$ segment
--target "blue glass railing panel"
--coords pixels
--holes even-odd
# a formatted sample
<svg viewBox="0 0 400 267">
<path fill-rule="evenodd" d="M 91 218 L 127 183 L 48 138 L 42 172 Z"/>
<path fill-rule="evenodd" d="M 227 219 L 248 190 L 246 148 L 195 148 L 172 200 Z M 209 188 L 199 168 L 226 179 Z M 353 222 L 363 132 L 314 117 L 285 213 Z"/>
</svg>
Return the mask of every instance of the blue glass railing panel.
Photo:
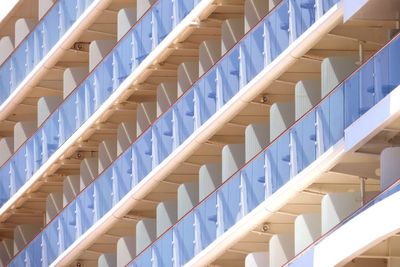
<svg viewBox="0 0 400 267">
<path fill-rule="evenodd" d="M 132 155 L 132 151 L 133 150 L 129 149 L 121 155 L 120 160 L 116 161 L 112 168 L 113 172 L 112 176 L 113 182 L 113 191 L 114 201 L 113 206 L 120 200 L 132 189 L 134 185 L 133 176 Z"/>
<path fill-rule="evenodd" d="M 315 7 L 315 0 L 290 0 L 289 4 L 290 6 L 290 12 L 293 13 L 294 18 L 293 22 L 295 25 L 295 35 L 296 39 L 298 37 L 306 31 L 315 21 L 315 16 L 316 12 Z"/>
<path fill-rule="evenodd" d="M 276 8 L 276 10 L 267 17 L 264 22 L 265 44 L 264 50 L 266 51 L 266 62 L 269 63 L 271 62 L 286 49 L 289 45 L 289 1 L 283 1 L 280 6 Z"/>
<path fill-rule="evenodd" d="M 198 83 L 194 85 L 194 104 L 195 102 L 194 114 L 196 122 L 196 129 L 200 127 L 203 124 L 216 112 L 217 108 L 217 83 L 216 79 L 217 79 L 217 70 L 212 70 L 203 77 Z"/>
<path fill-rule="evenodd" d="M 331 7 L 337 3 L 337 0 L 322 0 L 322 2 L 323 12 L 326 13 Z"/>
<path fill-rule="evenodd" d="M 173 147 L 173 111 L 170 110 L 164 114 L 162 118 L 155 123 L 152 128 L 152 151 L 154 151 L 153 158 L 153 166 L 157 166 L 161 162 L 170 154 L 172 153 Z"/>
<path fill-rule="evenodd" d="M 131 266 L 135 267 L 152 266 L 152 250 L 150 249 L 148 249 L 138 257 L 138 260 Z"/>
<path fill-rule="evenodd" d="M 235 47 L 231 52 L 222 59 L 219 65 L 218 72 L 221 76 L 217 78 L 221 80 L 221 82 L 217 84 L 219 88 L 213 90 L 220 90 L 222 97 L 222 106 L 226 103 L 239 91 L 240 85 L 240 78 L 241 80 L 240 71 L 240 47 Z M 212 114 L 216 113 L 214 111 Z M 210 95 L 207 96 L 210 98 Z"/>
<path fill-rule="evenodd" d="M 90 227 L 95 221 L 95 207 L 94 188 L 94 184 L 90 184 L 85 190 L 85 194 L 81 194 L 77 197 L 76 202 L 76 214 L 77 220 L 76 218 L 77 228 L 77 235 L 80 236 L 87 231 Z"/>
<path fill-rule="evenodd" d="M 0 171 L 0 202 L 1 206 L 3 204 L 9 199 L 10 195 L 10 170 L 7 168 L 1 168 Z"/>
<path fill-rule="evenodd" d="M 316 121 L 316 112 L 312 112 L 296 125 L 291 131 L 291 145 L 295 150 L 296 158 L 291 159 L 292 166 L 294 174 L 296 174 L 300 172 L 312 162 L 316 159 L 317 153 L 317 144 Z"/>
<path fill-rule="evenodd" d="M 217 236 L 217 199 L 216 195 L 212 195 L 212 196 L 202 203 L 199 206 L 194 212 L 195 226 L 195 243 L 196 247 L 195 249 L 196 253 L 202 250 L 210 244 Z"/>
<path fill-rule="evenodd" d="M 163 1 L 158 3 L 155 7 L 153 13 L 152 11 L 153 17 L 153 24 L 155 29 L 153 30 L 154 34 L 154 38 L 155 44 L 153 45 L 156 45 L 162 41 L 172 29 L 173 27 L 174 20 L 173 19 L 173 9 L 172 0 L 169 1 L 171 2 Z"/>
<path fill-rule="evenodd" d="M 139 182 L 151 171 L 152 167 L 152 137 L 151 132 L 147 132 L 142 135 L 140 139 L 137 140 L 137 145 L 132 148 L 133 159 L 134 179 L 136 185 Z"/>
<path fill-rule="evenodd" d="M 195 118 L 194 97 L 195 93 L 192 91 L 188 92 L 185 96 L 178 100 L 176 104 L 173 107 L 173 123 L 175 135 L 174 136 L 174 147 L 178 146 L 192 134 L 195 128 Z"/>
<path fill-rule="evenodd" d="M 114 197 L 114 193 L 115 191 L 113 187 L 113 168 L 109 168 L 103 172 L 97 183 L 94 184 L 94 196 L 93 194 L 94 202 L 94 215 L 95 221 L 99 220 L 109 210 L 114 206 L 114 201 L 112 201 Z"/>
<path fill-rule="evenodd" d="M 172 231 L 166 233 L 164 237 L 157 242 L 152 246 L 153 262 L 154 265 L 159 266 L 173 266 L 173 236 Z"/>
<path fill-rule="evenodd" d="M 241 47 L 240 54 L 240 61 L 242 70 L 240 74 L 242 82 L 246 84 L 254 78 L 257 74 L 261 72 L 265 65 L 264 40 L 264 30 L 262 27 L 258 27 L 258 28 L 251 32 L 247 38 L 244 41 Z"/>
<path fill-rule="evenodd" d="M 218 203 L 217 207 L 220 214 L 218 219 L 218 233 L 219 235 L 224 232 L 231 227 L 242 217 L 241 188 L 241 180 L 239 175 L 231 179 L 218 191 L 217 198 Z"/>
<path fill-rule="evenodd" d="M 58 239 L 59 219 L 52 221 L 48 226 L 49 230 L 44 233 L 41 240 L 42 252 L 41 250 L 42 255 L 43 265 L 48 266 L 54 261 L 58 253 L 59 249 L 60 243 Z M 39 254 L 36 255 L 40 255 L 40 252 Z"/>
<path fill-rule="evenodd" d="M 21 83 L 33 69 L 47 54 L 81 16 L 94 0 L 58 0 L 51 8 L 44 17 L 14 51 L 10 56 L 0 67 L 0 81 L 1 85 L 0 104 L 6 101 L 11 94 Z"/>
<path fill-rule="evenodd" d="M 195 246 L 194 242 L 195 238 L 195 225 L 194 214 L 190 213 L 182 219 L 182 220 L 177 226 L 173 228 L 174 248 L 174 260 L 177 266 L 180 266 L 187 262 L 194 256 L 195 250 Z"/>
<path fill-rule="evenodd" d="M 252 210 L 260 204 L 265 198 L 266 186 L 265 187 L 266 180 L 265 173 L 265 156 L 263 157 L 257 157 L 251 162 L 246 167 L 241 173 L 242 184 L 244 195 L 243 205 L 243 209 L 245 214 Z"/>
<path fill-rule="evenodd" d="M 39 266 L 42 264 L 41 259 L 41 239 L 39 238 L 35 238 L 37 239 L 33 240 L 33 246 L 29 247 L 25 252 L 25 258 L 26 262 L 24 266 Z"/>
<path fill-rule="evenodd" d="M 59 233 L 58 237 L 59 245 L 59 253 L 60 253 L 69 247 L 75 240 L 78 236 L 78 224 L 77 201 L 69 204 L 64 210 L 62 214 L 55 219 L 55 221 L 58 221 Z"/>
</svg>

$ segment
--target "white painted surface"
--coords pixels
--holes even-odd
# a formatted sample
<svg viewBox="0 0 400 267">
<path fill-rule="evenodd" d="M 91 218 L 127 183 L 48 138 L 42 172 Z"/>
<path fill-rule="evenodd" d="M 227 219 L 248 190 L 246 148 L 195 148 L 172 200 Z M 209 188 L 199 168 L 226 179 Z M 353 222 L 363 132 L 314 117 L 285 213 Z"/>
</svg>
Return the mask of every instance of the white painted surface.
<svg viewBox="0 0 400 267">
<path fill-rule="evenodd" d="M 275 103 L 271 106 L 270 111 L 270 141 L 272 141 L 277 137 L 290 126 L 294 123 L 295 119 L 295 107 L 294 103 L 290 102 L 291 103 Z"/>
<path fill-rule="evenodd" d="M 46 13 L 54 3 L 57 0 L 39 0 L 38 3 L 38 19 L 40 20 Z"/>
<path fill-rule="evenodd" d="M 41 230 L 38 226 L 30 224 L 24 224 L 22 225 L 17 225 L 14 229 L 14 246 L 13 251 L 15 256 L 21 249 L 23 249 L 28 242 L 33 239 L 33 237 Z"/>
<path fill-rule="evenodd" d="M 199 44 L 199 76 L 203 75 L 206 72 L 216 63 L 221 56 L 221 40 L 219 39 L 209 39 L 211 40 L 206 40 Z"/>
<path fill-rule="evenodd" d="M 19 122 L 15 124 L 14 129 L 14 152 L 16 152 L 21 145 L 33 134 L 36 129 L 36 123 L 34 122 L 29 121 L 25 121 L 23 122 Z"/>
<path fill-rule="evenodd" d="M 89 50 L 89 71 L 92 71 L 97 65 L 108 53 L 114 46 L 116 42 L 113 40 L 95 40 L 90 43 Z"/>
<path fill-rule="evenodd" d="M 0 1 L 0 23 L 3 22 L 3 21 L 12 10 L 16 7 L 18 3 L 22 2 L 22 0 L 9 0 L 5 1 Z"/>
<path fill-rule="evenodd" d="M 267 252 L 254 252 L 249 254 L 248 254 L 245 259 L 245 267 L 269 267 L 269 253 Z"/>
<path fill-rule="evenodd" d="M 63 98 L 66 98 L 83 80 L 88 74 L 88 67 L 86 66 L 84 67 L 76 67 L 68 68 L 64 71 L 63 78 Z"/>
<path fill-rule="evenodd" d="M 14 49 L 13 41 L 11 37 L 9 36 L 5 36 L 0 38 L 0 52 L 1 50 L 0 57 L 0 64 L 2 64 L 9 56 L 13 51 Z"/>
<path fill-rule="evenodd" d="M 269 123 L 254 123 L 256 124 L 251 124 L 246 127 L 245 132 L 245 161 L 247 162 L 265 147 L 269 144 L 270 139 L 269 134 L 270 134 L 270 130 Z"/>
<path fill-rule="evenodd" d="M 2 239 L 4 240 L 0 241 L 0 265 L 1 267 L 6 266 L 6 265 L 13 256 L 14 254 L 14 246 L 13 248 L 14 243 L 12 239 Z"/>
<path fill-rule="evenodd" d="M 228 144 L 230 145 L 225 145 L 222 150 L 222 181 L 224 181 L 230 177 L 233 174 L 240 168 L 244 165 L 245 161 L 245 145 L 243 144 Z"/>
<path fill-rule="evenodd" d="M 2 165 L 13 155 L 14 151 L 14 139 L 11 137 L 0 138 L 0 152 L 1 150 L 0 157 L 0 166 Z"/>
<path fill-rule="evenodd" d="M 210 193 L 219 186 L 222 182 L 222 169 L 221 164 L 205 164 L 207 165 L 202 165 L 199 170 L 199 202 L 203 199 Z"/>
<path fill-rule="evenodd" d="M 198 79 L 199 75 L 199 65 L 198 61 L 193 61 L 195 62 L 186 62 L 182 63 L 178 66 L 177 73 L 177 78 L 178 82 L 177 87 L 177 97 L 181 96 L 186 90 L 190 88 L 193 83 Z"/>
<path fill-rule="evenodd" d="M 336 266 L 345 263 L 363 252 L 396 233 L 400 232 L 400 214 L 392 211 L 398 210 L 400 202 L 400 192 L 397 192 L 359 214 L 354 218 L 330 234 L 318 243 L 314 248 L 314 267 Z M 349 242 L 349 236 L 351 236 L 351 242 Z"/>
<path fill-rule="evenodd" d="M 80 166 L 80 190 L 82 190 L 92 182 L 92 180 L 98 176 L 98 160 L 97 156 L 92 158 L 86 158 L 81 161 Z"/>
<path fill-rule="evenodd" d="M 178 187 L 177 196 L 177 219 L 179 219 L 197 204 L 199 200 L 199 186 L 197 182 L 191 182 L 193 183 L 188 183 L 182 184 Z"/>
<path fill-rule="evenodd" d="M 380 161 L 380 171 L 381 177 L 380 181 L 381 187 L 381 191 L 385 190 L 385 189 L 400 178 L 400 147 L 389 147 L 391 148 L 386 148 L 381 152 Z"/>
<path fill-rule="evenodd" d="M 39 97 L 37 109 L 38 107 L 37 118 L 37 125 L 38 127 L 47 119 L 49 115 L 51 115 L 54 110 L 60 105 L 63 99 L 61 96 L 46 96 L 40 98 Z"/>
<path fill-rule="evenodd" d="M 273 235 L 269 241 L 269 266 L 273 267 L 277 267 L 281 266 L 289 260 L 295 255 L 294 252 L 294 238 L 293 234 L 279 234 L 277 235 Z"/>
<path fill-rule="evenodd" d="M 117 267 L 125 267 L 136 255 L 136 237 L 134 236 L 126 236 L 120 238 L 117 243 Z"/>
<path fill-rule="evenodd" d="M 136 136 L 136 124 L 135 117 L 129 122 L 124 122 L 120 123 L 117 129 L 117 155 L 119 155 L 128 148 L 131 143 L 135 140 Z"/>
<path fill-rule="evenodd" d="M 156 211 L 156 215 L 157 227 L 156 225 L 157 237 L 158 237 L 166 230 L 176 222 L 177 218 L 177 204 L 176 200 L 170 200 L 161 202 L 157 205 Z"/>
<path fill-rule="evenodd" d="M 137 2 L 137 19 L 141 18 L 145 13 L 151 6 L 152 4 L 156 2 L 156 0 L 140 0 L 138 1 Z"/>
<path fill-rule="evenodd" d="M 267 13 L 269 9 L 269 2 L 266 0 L 247 0 L 245 1 L 244 12 L 244 22 L 245 32 L 247 32 L 259 22 Z"/>
<path fill-rule="evenodd" d="M 105 254 L 101 254 L 98 260 L 98 267 L 115 267 L 117 264 L 117 259 L 116 254 L 112 253 L 103 253 Z"/>
<path fill-rule="evenodd" d="M 387 125 L 397 118 L 400 113 L 400 105 L 397 103 L 400 103 L 400 86 L 398 86 L 389 94 L 354 122 L 347 128 L 345 130 L 345 145 L 347 151 L 354 151 L 358 148 L 367 140 L 383 129 Z M 363 131 L 358 130 L 363 128 Z"/>
<path fill-rule="evenodd" d="M 63 205 L 64 207 L 74 199 L 76 195 L 80 192 L 80 177 L 79 175 L 76 175 L 72 176 L 66 176 L 63 182 Z"/>
<path fill-rule="evenodd" d="M 36 21 L 32 19 L 28 19 L 22 18 L 20 19 L 18 19 L 15 23 L 15 28 L 14 43 L 14 47 L 17 47 L 21 42 L 33 29 L 36 23 Z"/>
<path fill-rule="evenodd" d="M 360 192 L 342 192 L 338 193 L 331 193 L 324 196 L 321 202 L 321 233 L 324 234 L 327 232 L 360 207 L 362 202 Z"/>
<path fill-rule="evenodd" d="M 136 135 L 138 136 L 147 129 L 150 124 L 155 120 L 157 111 L 156 104 L 155 102 L 145 102 L 139 104 L 137 110 L 137 118 L 136 131 Z"/>
<path fill-rule="evenodd" d="M 321 98 L 321 81 L 317 80 L 302 80 L 297 83 L 295 87 L 295 119 L 298 119 L 317 104 Z"/>
<path fill-rule="evenodd" d="M 295 222 L 295 254 L 299 253 L 316 240 L 321 236 L 321 213 L 315 213 L 313 214 L 303 214 L 296 217 Z"/>
<path fill-rule="evenodd" d="M 135 8 L 124 8 L 119 10 L 118 14 L 117 23 L 117 40 L 120 40 L 129 30 L 134 24 L 136 22 L 136 18 L 137 12 Z"/>
<path fill-rule="evenodd" d="M 157 88 L 157 116 L 159 116 L 168 110 L 169 107 L 176 101 L 177 97 L 177 83 L 176 81 L 174 82 L 165 82 L 160 84 Z"/>
<path fill-rule="evenodd" d="M 244 33 L 244 18 L 242 17 L 238 17 L 236 18 L 228 19 L 223 22 L 221 26 L 221 54 L 224 54 L 237 43 Z"/>
<path fill-rule="evenodd" d="M 63 207 L 63 192 L 53 192 L 49 194 L 46 199 L 46 224 L 49 223 L 54 216 L 58 214 L 58 213 Z"/>
<path fill-rule="evenodd" d="M 321 68 L 321 77 L 322 81 L 321 96 L 323 97 L 327 94 L 339 84 L 359 66 L 355 63 L 359 60 L 357 55 L 351 55 L 353 56 L 339 57 L 334 57 L 326 58 L 322 61 Z"/>
<path fill-rule="evenodd" d="M 138 254 L 144 249 L 153 241 L 155 240 L 156 236 L 156 220 L 154 219 L 147 219 L 147 218 L 139 221 L 136 226 L 136 255 Z"/>
<path fill-rule="evenodd" d="M 104 170 L 116 159 L 117 153 L 117 141 L 115 138 L 111 138 L 113 139 L 104 140 L 99 144 L 98 151 L 98 172 L 99 174 Z"/>
</svg>

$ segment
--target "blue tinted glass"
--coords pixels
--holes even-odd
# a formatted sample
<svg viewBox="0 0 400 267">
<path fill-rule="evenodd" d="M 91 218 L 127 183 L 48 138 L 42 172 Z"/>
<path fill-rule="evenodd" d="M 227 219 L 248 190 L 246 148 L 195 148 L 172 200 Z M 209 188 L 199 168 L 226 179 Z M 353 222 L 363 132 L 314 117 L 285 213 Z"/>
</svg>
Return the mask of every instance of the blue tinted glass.
<svg viewBox="0 0 400 267">
<path fill-rule="evenodd" d="M 147 132 L 141 136 L 135 143 L 133 147 L 133 154 L 134 178 L 135 184 L 141 181 L 150 171 L 152 167 L 152 149 L 151 136 L 152 138 L 151 132 Z"/>
<path fill-rule="evenodd" d="M 290 4 L 291 10 L 294 13 L 291 13 L 294 22 L 296 35 L 295 34 L 296 39 L 298 37 L 308 29 L 315 21 L 315 0 L 290 0 Z"/>
<path fill-rule="evenodd" d="M 333 5 L 339 2 L 339 0 L 322 0 L 323 5 L 323 9 L 324 13 L 328 11 Z"/>
<path fill-rule="evenodd" d="M 201 80 L 198 83 L 194 88 L 195 106 L 196 104 L 195 112 L 195 116 L 198 121 L 198 126 L 200 126 L 214 114 L 216 110 L 216 70 L 210 72 Z"/>
<path fill-rule="evenodd" d="M 217 194 L 218 206 L 218 213 L 222 214 L 219 216 L 220 220 L 218 220 L 218 227 L 220 228 L 219 235 L 226 231 L 236 223 L 241 217 L 241 198 L 240 179 L 240 175 L 237 175 L 231 179 L 226 183 L 219 189 Z"/>
<path fill-rule="evenodd" d="M 239 88 L 240 65 L 239 58 L 239 47 L 236 47 L 230 52 L 228 56 L 225 56 L 220 63 L 220 67 L 219 70 L 222 87 L 222 95 L 223 99 L 222 101 L 224 105 L 227 102 L 238 92 Z M 213 89 L 215 90 L 215 84 Z"/>
<path fill-rule="evenodd" d="M 181 266 L 190 260 L 194 255 L 194 242 L 195 238 L 194 231 L 194 216 L 192 212 L 184 218 L 175 226 L 173 230 L 174 242 L 174 249 L 179 256 L 173 259 L 177 266 Z"/>
<path fill-rule="evenodd" d="M 293 144 L 292 145 L 293 149 L 293 153 L 296 153 L 296 157 L 293 159 L 297 161 L 292 163 L 292 167 L 296 168 L 295 173 L 296 174 L 300 172 L 316 159 L 316 127 L 315 129 L 316 118 L 315 111 L 308 114 L 298 123 L 296 125 L 291 132 L 293 140 Z"/>
<path fill-rule="evenodd" d="M 83 193 L 78 196 L 76 201 L 77 203 L 77 214 L 76 212 L 77 220 L 77 230 L 78 236 L 82 235 L 94 222 L 95 209 L 94 204 L 94 187 L 92 183 L 91 185 L 87 187 Z"/>
<path fill-rule="evenodd" d="M 42 264 L 45 266 L 48 266 L 57 258 L 58 254 L 59 247 L 58 232 L 58 227 L 59 223 L 57 218 L 56 220 L 52 221 L 48 226 L 46 226 L 47 230 L 41 235 L 42 243 L 42 254 L 43 260 Z"/>
<path fill-rule="evenodd" d="M 113 175 L 112 168 L 108 168 L 107 170 L 103 172 L 101 176 L 98 178 L 94 184 L 94 195 L 95 215 L 95 220 L 99 219 L 103 216 L 112 208 L 113 204 Z"/>
<path fill-rule="evenodd" d="M 154 262 L 156 266 L 164 267 L 173 266 L 173 261 L 172 263 L 173 255 L 173 245 L 172 240 L 173 238 L 172 231 L 168 231 L 158 240 L 157 241 L 152 247 L 154 258 Z"/>
<path fill-rule="evenodd" d="M 374 90 L 376 98 L 376 102 L 377 102 L 387 95 L 394 87 L 394 85 L 390 83 L 389 76 L 389 49 L 384 49 L 384 50 L 374 57 L 374 75 L 375 81 Z"/>
<path fill-rule="evenodd" d="M 152 130 L 152 135 L 153 153 L 154 151 L 153 158 L 153 166 L 157 165 L 167 157 L 172 152 L 173 144 L 173 130 L 172 119 L 173 111 L 168 111 L 153 125 Z"/>
<path fill-rule="evenodd" d="M 215 194 L 199 205 L 195 211 L 195 220 L 196 232 L 195 236 L 196 248 L 197 246 L 196 252 L 203 249 L 208 246 L 211 242 L 215 240 L 216 236 L 217 228 L 217 208 L 216 210 L 217 200 Z"/>
<path fill-rule="evenodd" d="M 361 73 L 357 72 L 344 83 L 345 111 L 345 127 L 349 126 L 352 123 L 360 116 L 360 74 Z"/>
<path fill-rule="evenodd" d="M 389 82 L 393 88 L 397 87 L 400 83 L 400 77 L 399 73 L 400 69 L 399 65 L 400 55 L 400 40 L 398 37 L 396 40 L 392 42 L 389 46 Z"/>
<path fill-rule="evenodd" d="M 118 201 L 124 197 L 130 190 L 133 186 L 133 180 L 132 157 L 131 149 L 126 150 L 115 163 L 112 168 L 113 170 L 113 192 L 114 190 L 115 201 Z"/>
<path fill-rule="evenodd" d="M 181 98 L 178 103 L 174 107 L 174 137 L 176 142 L 175 147 L 176 147 L 189 137 L 189 135 L 193 133 L 194 129 L 194 93 L 192 89 L 191 91 Z"/>
<path fill-rule="evenodd" d="M 243 70 L 241 74 L 242 85 L 246 84 L 258 74 L 264 67 L 264 38 L 263 27 L 259 26 L 249 34 L 242 43 L 241 48 L 241 57 L 240 55 L 241 65 Z"/>
<path fill-rule="evenodd" d="M 59 223 L 59 234 L 60 250 L 63 251 L 69 247 L 75 240 L 77 237 L 77 206 L 75 201 L 69 204 L 64 210 L 61 214 L 58 221 Z"/>
<path fill-rule="evenodd" d="M 266 41 L 266 54 L 268 63 L 274 60 L 282 51 L 288 47 L 289 43 L 289 17 L 288 13 L 289 9 L 288 0 L 279 6 L 276 11 L 268 15 L 265 21 L 264 25 L 265 29 L 264 29 Z"/>
<path fill-rule="evenodd" d="M 242 185 L 244 193 L 246 198 L 244 202 L 244 209 L 245 215 L 259 205 L 265 198 L 265 166 L 264 168 L 265 163 L 264 154 L 260 154 L 260 155 L 247 165 L 245 169 L 241 172 L 242 178 Z"/>
</svg>

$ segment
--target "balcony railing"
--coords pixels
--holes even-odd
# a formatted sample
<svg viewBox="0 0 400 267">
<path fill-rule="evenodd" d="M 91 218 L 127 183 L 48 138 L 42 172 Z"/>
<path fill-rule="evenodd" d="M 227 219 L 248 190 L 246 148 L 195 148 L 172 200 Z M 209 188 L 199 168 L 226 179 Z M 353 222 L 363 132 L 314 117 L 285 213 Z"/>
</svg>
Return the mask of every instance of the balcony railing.
<svg viewBox="0 0 400 267">
<path fill-rule="evenodd" d="M 0 107 L 21 83 L 48 53 L 87 9 L 94 0 L 57 0 L 43 18 L 39 22 L 33 30 L 18 46 L 8 58 L 0 67 Z"/>
<path fill-rule="evenodd" d="M 305 6 L 303 0 L 285 0 L 269 14 L 211 69 L 198 81 L 166 112 L 155 122 L 108 168 L 84 190 L 50 222 L 36 238 L 12 260 L 11 265 L 16 266 L 28 262 L 39 264 L 43 262 L 50 263 L 109 211 L 157 166 L 235 95 L 242 88 L 266 67 L 306 30 L 314 23 L 316 18 L 330 9 L 337 1 L 319 1 L 309 0 Z M 196 212 L 205 216 L 197 225 L 204 229 L 202 237 L 197 236 L 196 251 L 200 250 L 217 237 L 216 221 L 220 220 L 216 211 L 216 195 L 205 200 Z M 270 178 L 274 188 L 270 188 L 271 192 L 284 183 L 287 171 L 289 148 L 286 143 L 280 143 L 273 147 L 270 153 L 276 163 L 271 169 Z M 249 202 L 245 210 L 251 210 L 264 198 L 265 190 L 258 185 L 265 183 L 265 178 L 262 174 L 264 169 L 264 161 L 254 160 L 248 173 L 249 181 L 248 188 L 255 192 L 248 196 Z M 178 243 L 181 250 L 179 263 L 184 263 L 194 255 L 194 239 L 201 230 L 192 231 L 194 216 L 192 212 L 175 227 L 183 227 L 183 231 L 187 231 L 187 237 L 176 243 L 174 252 Z M 172 259 L 171 246 L 167 238 L 172 237 L 172 232 L 168 232 L 158 242 L 163 246 L 163 253 L 157 253 L 163 260 Z M 222 232 L 235 222 L 237 217 L 229 215 L 231 208 L 226 210 L 224 228 L 219 227 L 218 231 Z M 242 198 L 235 192 L 228 193 L 226 204 L 232 207 Z M 110 71 L 104 71 L 102 75 L 108 82 L 103 85 L 111 84 L 112 76 Z M 302 156 L 298 166 L 305 166 L 312 161 L 312 157 L 308 158 Z M 236 190 L 237 179 L 232 179 L 227 185 Z M 326 143 L 326 147 L 338 140 L 332 137 Z M 260 173 L 257 179 L 251 180 L 253 173 Z M 75 105 L 71 105 L 71 112 L 80 112 L 75 110 Z M 145 259 L 146 251 L 137 260 Z M 281 142 L 287 142 L 287 137 L 283 136 Z M 307 150 L 307 155 L 312 154 L 311 150 Z M 144 262 L 142 266 L 152 266 Z M 86 89 L 86 94 L 91 93 Z"/>
<path fill-rule="evenodd" d="M 367 203 L 350 215 L 313 243 L 293 259 L 288 262 L 285 266 L 294 267 L 298 266 L 302 266 L 311 260 L 312 261 L 313 259 L 311 256 L 316 245 L 336 230 L 350 221 L 354 218 L 359 214 L 365 211 L 371 207 L 392 195 L 400 191 L 400 179 L 399 179 Z M 308 265 L 311 266 L 313 265 Z"/>
<path fill-rule="evenodd" d="M 400 37 L 398 36 L 334 90 L 317 105 L 277 138 L 266 148 L 228 179 L 217 189 L 201 202 L 141 253 L 129 266 L 179 266 L 187 262 L 215 240 L 285 184 L 292 178 L 312 163 L 323 153 L 344 137 L 344 130 L 395 88 L 400 84 Z M 366 208 L 376 202 L 370 202 Z"/>
<path fill-rule="evenodd" d="M 120 41 L 116 46 L 90 74 L 64 101 L 47 119 L 37 131 L 18 150 L 0 169 L 0 202 L 1 206 L 12 197 L 59 148 L 73 135 L 110 96 L 119 86 L 139 65 L 147 56 L 197 4 L 200 0 L 158 0 Z"/>
</svg>

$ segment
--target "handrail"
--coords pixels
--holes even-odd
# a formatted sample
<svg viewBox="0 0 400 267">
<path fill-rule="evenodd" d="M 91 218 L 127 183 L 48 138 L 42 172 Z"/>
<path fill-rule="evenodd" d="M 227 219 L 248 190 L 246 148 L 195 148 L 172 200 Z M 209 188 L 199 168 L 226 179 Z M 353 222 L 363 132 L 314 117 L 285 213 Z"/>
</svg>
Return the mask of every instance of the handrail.
<svg viewBox="0 0 400 267">
<path fill-rule="evenodd" d="M 386 195 L 387 193 L 396 188 L 396 186 L 400 185 L 400 177 L 399 177 L 382 191 L 375 194 L 374 197 L 357 209 L 328 231 L 322 235 L 316 240 L 314 241 L 305 248 L 291 259 L 284 264 L 283 265 L 283 266 L 287 266 L 292 263 L 293 263 L 303 255 L 310 249 L 318 244 L 322 241 L 328 236 L 350 221 L 362 212 L 368 209 L 374 205 L 381 201 L 381 197 Z M 377 202 L 375 201 L 380 200 Z"/>
<path fill-rule="evenodd" d="M 167 233 L 186 217 L 188 215 L 218 191 L 227 183 L 238 174 L 246 167 L 253 162 L 256 158 L 264 153 L 273 145 L 279 140 L 281 136 L 290 132 L 297 124 L 301 122 L 304 117 L 309 114 L 319 106 L 323 102 L 330 96 L 356 73 L 372 60 L 374 56 L 379 54 L 382 51 L 395 40 L 400 37 L 400 32 L 394 38 L 387 43 L 380 49 L 377 52 L 370 56 L 370 58 L 350 74 L 340 83 L 336 86 L 313 107 L 305 113 L 290 126 L 269 143 L 266 147 L 256 154 L 248 161 L 243 165 L 211 192 L 206 196 L 187 212 L 178 220 L 161 234 L 135 257 L 130 261 L 132 262 L 145 252 L 149 248 L 151 247 Z"/>
</svg>

